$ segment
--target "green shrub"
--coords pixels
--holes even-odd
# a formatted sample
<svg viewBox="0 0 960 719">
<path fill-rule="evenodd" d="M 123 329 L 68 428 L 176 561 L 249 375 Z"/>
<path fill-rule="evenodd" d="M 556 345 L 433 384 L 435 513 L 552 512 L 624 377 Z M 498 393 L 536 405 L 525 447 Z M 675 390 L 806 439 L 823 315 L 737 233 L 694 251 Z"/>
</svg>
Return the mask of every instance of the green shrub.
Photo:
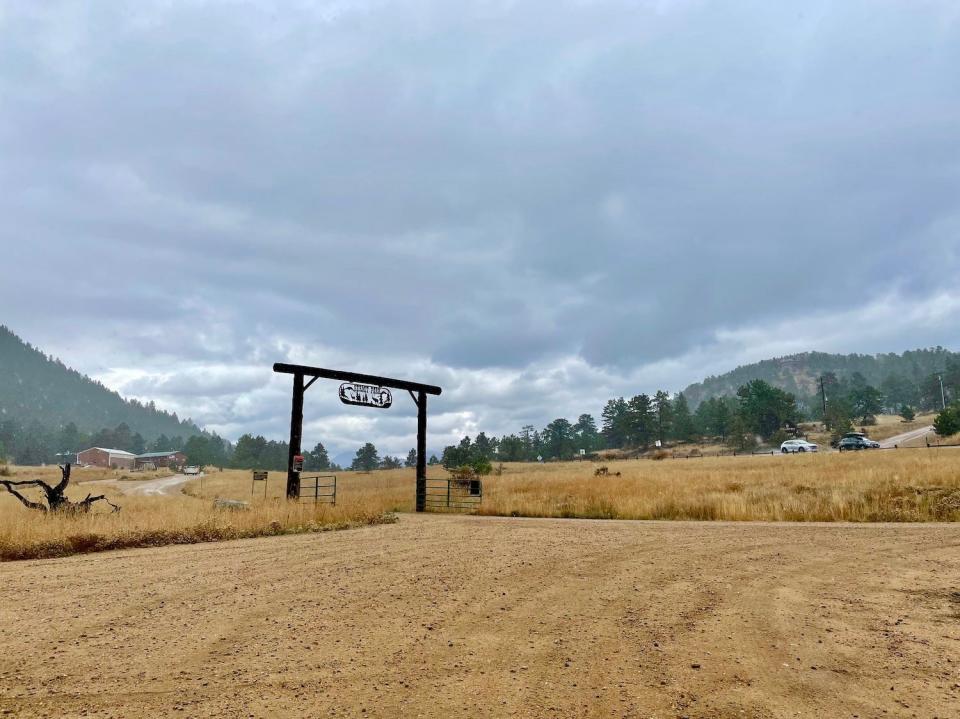
<svg viewBox="0 0 960 719">
<path fill-rule="evenodd" d="M 474 479 L 477 475 L 473 467 L 469 465 L 461 465 L 461 466 L 453 468 L 449 470 L 454 479 L 465 480 Z"/>
<path fill-rule="evenodd" d="M 792 436 L 782 429 L 780 429 L 772 435 L 769 441 L 770 445 L 780 447 L 778 446 L 787 440 L 792 438 Z"/>
<path fill-rule="evenodd" d="M 481 457 L 474 460 L 471 465 L 475 473 L 480 476 L 485 476 L 491 474 L 493 470 L 493 467 L 490 461 L 485 457 Z"/>
<path fill-rule="evenodd" d="M 960 406 L 955 405 L 951 405 L 942 410 L 935 418 L 933 424 L 936 433 L 940 436 L 949 436 L 960 432 Z"/>
</svg>

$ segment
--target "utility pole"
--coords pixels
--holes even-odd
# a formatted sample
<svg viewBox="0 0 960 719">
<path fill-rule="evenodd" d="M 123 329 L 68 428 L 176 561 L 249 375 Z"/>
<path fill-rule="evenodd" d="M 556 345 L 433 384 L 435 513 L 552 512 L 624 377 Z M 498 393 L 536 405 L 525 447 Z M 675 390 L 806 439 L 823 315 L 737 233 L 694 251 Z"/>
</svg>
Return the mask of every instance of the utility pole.
<svg viewBox="0 0 960 719">
<path fill-rule="evenodd" d="M 942 406 L 943 409 L 946 409 L 944 389 L 942 379 L 942 374 L 938 374 L 938 377 L 940 385 L 941 392 Z"/>
<path fill-rule="evenodd" d="M 823 378 L 822 374 L 819 378 L 819 384 L 822 397 L 822 407 L 824 419 L 826 419 L 826 399 Z"/>
</svg>

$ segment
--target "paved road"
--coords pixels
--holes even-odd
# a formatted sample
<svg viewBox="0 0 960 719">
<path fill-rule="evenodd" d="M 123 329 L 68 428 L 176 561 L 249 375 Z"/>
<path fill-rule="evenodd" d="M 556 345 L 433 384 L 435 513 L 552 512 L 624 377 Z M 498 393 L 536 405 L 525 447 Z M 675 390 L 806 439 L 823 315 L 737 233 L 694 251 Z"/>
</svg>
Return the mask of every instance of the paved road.
<svg viewBox="0 0 960 719">
<path fill-rule="evenodd" d="M 891 437 L 880 442 L 881 448 L 890 448 L 896 445 L 901 445 L 909 441 L 921 438 L 929 432 L 933 432 L 934 426 L 930 425 Z"/>
<path fill-rule="evenodd" d="M 232 719 L 346 717 L 494 718 L 769 719 L 808 717 L 956 717 L 960 699 L 960 526 L 587 521 L 403 515 L 397 524 L 346 531 L 0 564 L 0 712 L 23 719 L 35 717 L 222 717 Z"/>
</svg>

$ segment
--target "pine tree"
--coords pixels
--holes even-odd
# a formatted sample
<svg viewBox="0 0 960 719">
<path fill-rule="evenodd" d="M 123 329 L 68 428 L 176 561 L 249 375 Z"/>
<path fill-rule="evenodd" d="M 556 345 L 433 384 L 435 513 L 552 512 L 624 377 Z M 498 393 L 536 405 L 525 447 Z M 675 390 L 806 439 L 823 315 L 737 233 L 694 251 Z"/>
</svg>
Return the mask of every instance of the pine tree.
<svg viewBox="0 0 960 719">
<path fill-rule="evenodd" d="M 680 441 L 686 442 L 695 441 L 697 433 L 694 421 L 684 394 L 681 392 L 677 396 L 673 403 L 672 411 L 673 413 L 673 437 Z"/>
<path fill-rule="evenodd" d="M 362 447 L 357 450 L 355 457 L 351 464 L 351 470 L 369 472 L 377 469 L 380 464 L 380 458 L 375 446 L 371 443 L 367 442 Z"/>
<path fill-rule="evenodd" d="M 321 442 L 317 442 L 313 449 L 307 453 L 305 460 L 310 470 L 317 471 L 328 471 L 330 468 L 330 462 L 328 453 L 324 446 Z"/>
<path fill-rule="evenodd" d="M 942 410 L 935 418 L 933 424 L 936 434 L 942 437 L 950 436 L 960 432 L 960 406 L 954 405 L 950 405 Z"/>
<path fill-rule="evenodd" d="M 630 429 L 629 407 L 623 397 L 615 399 L 609 399 L 601 414 L 602 424 L 601 433 L 608 448 L 621 448 L 627 445 Z"/>
<path fill-rule="evenodd" d="M 402 463 L 399 458 L 388 455 L 386 455 L 382 460 L 380 464 L 381 468 L 386 470 L 397 469 L 402 467 Z"/>
<path fill-rule="evenodd" d="M 656 418 L 656 435 L 661 444 L 672 434 L 674 421 L 674 410 L 668 393 L 662 390 L 658 390 L 655 394 L 653 400 L 653 407 Z M 689 408 L 687 412 L 689 416 Z"/>
<path fill-rule="evenodd" d="M 629 428 L 626 445 L 646 448 L 651 444 L 656 432 L 656 423 L 652 399 L 647 394 L 641 394 L 632 398 L 627 404 L 627 419 Z"/>
<path fill-rule="evenodd" d="M 576 423 L 573 427 L 573 432 L 578 446 L 577 449 L 582 449 L 588 454 L 599 448 L 599 434 L 595 420 L 591 414 L 580 414 Z"/>
<path fill-rule="evenodd" d="M 548 424 L 542 434 L 545 457 L 564 460 L 572 458 L 575 450 L 574 445 L 575 440 L 572 426 L 569 421 L 564 418 L 557 418 Z"/>
</svg>

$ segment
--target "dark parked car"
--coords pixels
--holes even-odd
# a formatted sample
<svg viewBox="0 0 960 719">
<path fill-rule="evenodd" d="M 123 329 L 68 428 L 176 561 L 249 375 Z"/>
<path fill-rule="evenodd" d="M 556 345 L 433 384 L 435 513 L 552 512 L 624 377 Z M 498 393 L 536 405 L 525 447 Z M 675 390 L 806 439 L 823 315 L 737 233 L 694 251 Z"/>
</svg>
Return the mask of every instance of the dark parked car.
<svg viewBox="0 0 960 719">
<path fill-rule="evenodd" d="M 870 449 L 879 448 L 879 443 L 860 435 L 854 435 L 852 436 L 846 436 L 840 440 L 838 447 L 839 451 Z"/>
</svg>

